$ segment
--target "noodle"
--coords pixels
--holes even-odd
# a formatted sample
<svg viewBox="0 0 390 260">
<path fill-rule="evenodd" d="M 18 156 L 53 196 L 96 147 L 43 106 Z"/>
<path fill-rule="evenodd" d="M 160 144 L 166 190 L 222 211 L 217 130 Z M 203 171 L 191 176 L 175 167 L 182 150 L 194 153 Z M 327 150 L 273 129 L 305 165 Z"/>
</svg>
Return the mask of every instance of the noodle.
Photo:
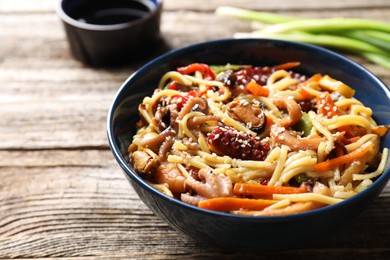
<svg viewBox="0 0 390 260">
<path fill-rule="evenodd" d="M 330 205 L 343 201 L 340 199 L 334 198 L 320 194 L 310 193 L 306 193 L 304 194 L 292 194 L 294 195 L 288 194 L 289 195 L 281 194 L 274 194 L 273 197 L 274 199 L 281 200 L 287 199 L 293 202 L 306 202 L 310 201 L 319 202 Z"/>
<path fill-rule="evenodd" d="M 213 66 L 197 63 L 163 74 L 158 87 L 152 96 L 144 98 L 139 110 L 141 119 L 137 125 L 139 129 L 128 149 L 131 166 L 155 188 L 167 195 L 195 205 L 200 201 L 220 197 L 231 197 L 274 200 L 273 204 L 262 211 L 252 211 L 243 205 L 230 213 L 258 216 L 263 215 L 292 214 L 337 203 L 366 189 L 385 171 L 388 155 L 388 148 L 379 151 L 380 138 L 383 134 L 378 135 L 372 109 L 350 95 L 354 91 L 342 92 L 350 87 L 346 85 L 340 90 L 330 90 L 318 83 L 323 78 L 331 78 L 327 75 L 316 74 L 317 81 L 310 79 L 306 81 L 306 77 L 292 71 L 280 70 L 270 67 L 233 66 L 228 66 L 217 75 L 213 71 Z M 254 185 L 254 190 L 239 190 L 238 184 Z M 274 191 L 267 195 L 260 192 L 265 186 Z"/>
</svg>

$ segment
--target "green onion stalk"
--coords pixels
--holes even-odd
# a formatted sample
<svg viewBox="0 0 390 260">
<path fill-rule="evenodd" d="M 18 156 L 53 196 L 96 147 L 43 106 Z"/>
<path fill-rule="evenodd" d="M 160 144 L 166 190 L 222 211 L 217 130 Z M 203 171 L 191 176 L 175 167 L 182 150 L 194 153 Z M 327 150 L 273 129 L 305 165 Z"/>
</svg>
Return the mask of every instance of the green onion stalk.
<svg viewBox="0 0 390 260">
<path fill-rule="evenodd" d="M 267 12 L 254 11 L 233 7 L 221 6 L 216 9 L 216 14 L 218 15 L 237 18 L 252 21 L 253 32 L 237 33 L 233 37 L 240 38 L 267 38 L 298 41 L 342 50 L 359 55 L 381 66 L 390 70 L 390 24 L 384 22 L 367 19 L 353 18 L 324 18 L 320 19 L 304 18 L 285 16 Z"/>
</svg>

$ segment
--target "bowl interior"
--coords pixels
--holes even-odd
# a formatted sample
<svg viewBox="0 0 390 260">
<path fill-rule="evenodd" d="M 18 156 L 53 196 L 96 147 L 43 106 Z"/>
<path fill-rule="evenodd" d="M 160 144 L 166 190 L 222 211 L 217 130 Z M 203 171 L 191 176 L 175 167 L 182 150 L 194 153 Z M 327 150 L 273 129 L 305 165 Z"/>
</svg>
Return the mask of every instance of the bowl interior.
<svg viewBox="0 0 390 260">
<path fill-rule="evenodd" d="M 355 97 L 374 110 L 374 118 L 378 124 L 390 125 L 390 91 L 382 82 L 366 69 L 352 61 L 340 55 L 322 48 L 306 44 L 275 40 L 235 39 L 227 39 L 194 45 L 170 52 L 148 63 L 135 73 L 124 83 L 114 99 L 108 118 L 108 136 L 111 148 L 118 162 L 132 183 L 137 185 L 136 189 L 145 203 L 166 220 L 172 223 L 169 214 L 158 209 L 153 209 L 154 204 L 159 204 L 159 200 L 178 206 L 180 210 L 184 209 L 209 216 L 226 217 L 233 219 L 244 219 L 249 220 L 251 224 L 260 222 L 267 223 L 282 220 L 289 220 L 321 214 L 331 208 L 335 209 L 332 214 L 345 205 L 359 204 L 374 199 L 385 186 L 390 177 L 389 162 L 387 163 L 385 173 L 370 187 L 352 198 L 340 203 L 310 212 L 284 217 L 247 217 L 215 212 L 208 212 L 170 198 L 160 193 L 144 182 L 131 168 L 127 163 L 126 155 L 128 146 L 132 140 L 132 136 L 135 132 L 135 123 L 139 118 L 137 109 L 139 104 L 145 96 L 150 95 L 157 86 L 162 75 L 168 71 L 194 62 L 210 64 L 249 64 L 259 66 L 270 66 L 298 60 L 302 64 L 293 71 L 309 76 L 316 73 L 327 74 L 343 82 L 356 90 Z M 383 139 L 381 144 L 382 148 L 390 146 L 390 138 L 388 133 Z M 153 193 L 153 203 L 142 198 L 147 193 Z M 188 234 L 184 227 L 179 224 L 173 224 L 178 229 Z M 344 211 L 345 219 L 350 218 L 348 211 Z M 351 210 L 351 214 L 355 211 Z"/>
</svg>

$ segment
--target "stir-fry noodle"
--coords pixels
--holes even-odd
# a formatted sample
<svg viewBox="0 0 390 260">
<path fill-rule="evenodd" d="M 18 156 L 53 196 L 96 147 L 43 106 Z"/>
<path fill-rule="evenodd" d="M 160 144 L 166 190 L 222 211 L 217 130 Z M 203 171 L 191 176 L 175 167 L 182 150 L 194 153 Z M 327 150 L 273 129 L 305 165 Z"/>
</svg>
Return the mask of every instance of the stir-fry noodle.
<svg viewBox="0 0 390 260">
<path fill-rule="evenodd" d="M 388 153 L 387 147 L 380 151 L 380 137 L 386 134 L 388 126 L 378 125 L 372 118 L 373 111 L 354 97 L 355 90 L 328 75 L 315 74 L 309 78 L 292 71 L 294 67 L 299 66 L 299 62 L 291 62 L 272 67 L 258 67 L 236 65 L 212 66 L 196 63 L 168 72 L 162 76 L 159 86 L 150 97 L 145 97 L 139 108 L 141 119 L 137 124 L 138 130 L 128 150 L 133 169 L 157 189 L 166 194 L 202 208 L 252 216 L 267 216 L 291 214 L 307 211 L 342 201 L 367 188 L 384 171 Z"/>
</svg>

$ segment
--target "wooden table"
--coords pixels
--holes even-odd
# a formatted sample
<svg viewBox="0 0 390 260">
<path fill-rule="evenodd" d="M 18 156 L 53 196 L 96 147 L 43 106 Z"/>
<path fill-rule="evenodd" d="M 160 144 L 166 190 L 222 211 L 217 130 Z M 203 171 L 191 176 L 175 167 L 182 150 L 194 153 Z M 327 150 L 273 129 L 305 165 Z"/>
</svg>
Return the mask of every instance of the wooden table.
<svg viewBox="0 0 390 260">
<path fill-rule="evenodd" d="M 173 230 L 160 220 L 140 201 L 117 165 L 108 147 L 105 132 L 107 110 L 116 92 L 124 80 L 144 63 L 163 51 L 157 52 L 143 60 L 132 62 L 125 67 L 108 69 L 94 69 L 77 62 L 70 54 L 62 26 L 54 11 L 54 0 L 0 0 L 0 258 L 44 258 L 94 259 L 131 258 L 135 259 L 238 258 L 253 257 L 304 259 L 390 259 L 390 184 L 377 200 L 362 214 L 332 235 L 330 239 L 318 243 L 312 248 L 260 255 L 240 252 L 226 253 L 196 242 Z M 305 17 L 345 16 L 370 18 L 390 22 L 390 0 L 329 0 L 325 1 L 309 0 L 301 1 L 205 0 L 193 1 L 165 0 L 161 31 L 167 44 L 171 49 L 206 40 L 231 37 L 234 31 L 246 31 L 250 28 L 248 22 L 216 17 L 213 12 L 218 5 L 230 5 Z M 355 56 L 349 56 L 371 70 L 390 86 L 390 72 Z"/>
</svg>

